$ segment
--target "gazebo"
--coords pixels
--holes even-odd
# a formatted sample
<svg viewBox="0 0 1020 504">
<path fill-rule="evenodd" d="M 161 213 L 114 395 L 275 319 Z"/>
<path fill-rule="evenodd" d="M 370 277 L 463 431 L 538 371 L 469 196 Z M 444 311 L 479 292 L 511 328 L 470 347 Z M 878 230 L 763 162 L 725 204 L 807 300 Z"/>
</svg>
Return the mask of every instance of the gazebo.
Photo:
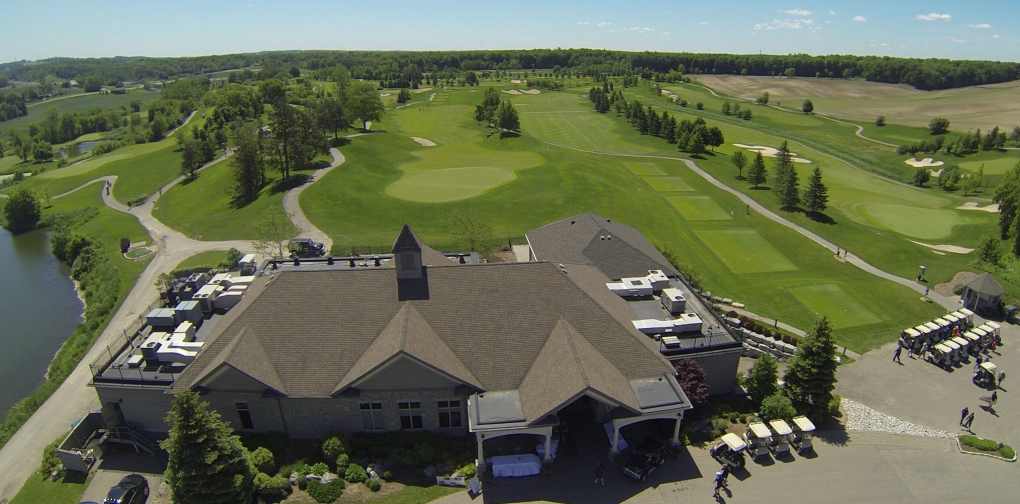
<svg viewBox="0 0 1020 504">
<path fill-rule="evenodd" d="M 990 311 L 997 311 L 1000 297 L 1005 294 L 1005 290 L 994 278 L 990 273 L 984 273 L 970 279 L 964 283 L 964 289 L 961 297 L 964 307 L 979 313 L 986 313 Z"/>
</svg>

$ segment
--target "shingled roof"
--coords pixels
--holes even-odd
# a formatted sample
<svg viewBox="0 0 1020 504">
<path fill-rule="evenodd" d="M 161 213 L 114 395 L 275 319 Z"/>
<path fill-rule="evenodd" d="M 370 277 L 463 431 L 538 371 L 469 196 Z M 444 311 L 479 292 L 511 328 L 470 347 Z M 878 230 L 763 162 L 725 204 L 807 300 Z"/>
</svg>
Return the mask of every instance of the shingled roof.
<svg viewBox="0 0 1020 504">
<path fill-rule="evenodd" d="M 552 223 L 527 233 L 527 239 L 537 260 L 559 263 L 592 264 L 611 279 L 646 276 L 649 270 L 661 270 L 669 276 L 680 276 L 678 272 L 660 252 L 637 229 L 589 212 Z"/>
<path fill-rule="evenodd" d="M 968 288 L 983 295 L 995 297 L 1001 296 L 1006 293 L 1004 289 L 994 278 L 991 274 L 987 272 L 974 277 L 965 282 L 964 285 Z"/>
<path fill-rule="evenodd" d="M 398 300 L 398 283 L 392 269 L 287 270 L 257 279 L 241 304 L 232 309 L 207 340 L 206 348 L 178 379 L 177 386 L 193 387 L 222 365 L 229 365 L 288 397 L 326 398 L 341 392 L 377 366 L 399 355 L 407 356 L 436 369 L 474 389 L 486 391 L 518 390 L 530 423 L 561 406 L 564 400 L 592 391 L 636 412 L 638 401 L 627 380 L 657 377 L 672 373 L 672 367 L 647 338 L 628 327 L 604 306 L 609 298 L 597 302 L 578 284 L 598 284 L 586 276 L 601 277 L 591 266 L 573 267 L 565 274 L 553 263 L 534 262 L 428 266 L 429 298 L 404 301 Z"/>
</svg>

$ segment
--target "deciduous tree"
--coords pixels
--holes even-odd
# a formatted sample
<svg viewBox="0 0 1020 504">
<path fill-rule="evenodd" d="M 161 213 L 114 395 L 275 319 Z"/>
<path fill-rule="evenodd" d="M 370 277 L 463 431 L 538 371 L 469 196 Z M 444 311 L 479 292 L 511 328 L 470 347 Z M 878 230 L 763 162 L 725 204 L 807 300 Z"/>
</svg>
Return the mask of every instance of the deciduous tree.
<svg viewBox="0 0 1020 504">
<path fill-rule="evenodd" d="M 942 135 L 947 134 L 950 123 L 949 119 L 938 117 L 931 119 L 929 126 L 929 130 L 932 135 Z"/>
<path fill-rule="evenodd" d="M 293 235 L 293 227 L 290 221 L 290 215 L 271 208 L 265 211 L 255 223 L 257 239 L 252 244 L 253 249 L 261 256 L 280 258 L 284 257 L 284 245 Z"/>
<path fill-rule="evenodd" d="M 34 230 L 41 216 L 41 204 L 32 190 L 23 186 L 19 186 L 10 192 L 3 206 L 4 222 L 4 227 L 13 234 L 20 234 L 29 231 Z"/>
<path fill-rule="evenodd" d="M 911 181 L 913 185 L 920 187 L 924 187 L 930 180 L 930 173 L 928 169 L 924 167 L 920 167 L 916 169 Z"/>
<path fill-rule="evenodd" d="M 378 121 L 384 112 L 385 108 L 379 96 L 376 88 L 372 83 L 361 81 L 351 83 L 351 95 L 347 107 L 350 112 L 350 117 L 355 118 L 361 121 L 364 130 L 368 130 L 368 121 Z"/>
<path fill-rule="evenodd" d="M 495 235 L 492 225 L 491 220 L 477 209 L 454 208 L 450 212 L 447 224 L 458 246 L 465 247 L 465 250 L 476 252 L 485 255 L 492 252 L 496 243 Z"/>
<path fill-rule="evenodd" d="M 976 250 L 979 260 L 994 265 L 1000 265 L 1002 258 L 1002 250 L 1000 244 L 1000 239 L 994 234 L 990 233 L 985 236 L 979 244 Z"/>
<path fill-rule="evenodd" d="M 738 168 L 738 178 L 743 178 L 742 171 L 747 163 L 747 157 L 742 151 L 738 150 L 739 151 L 735 151 L 731 158 L 731 161 L 734 166 Z"/>
<path fill-rule="evenodd" d="M 675 377 L 681 388 L 687 396 L 693 406 L 697 406 L 705 403 L 708 400 L 709 390 L 705 371 L 695 360 L 683 358 L 674 362 L 674 367 L 676 371 Z"/>
<path fill-rule="evenodd" d="M 768 92 L 766 90 L 765 92 L 764 92 L 757 98 L 756 103 L 760 105 L 767 105 L 769 102 L 770 97 Z"/>
<path fill-rule="evenodd" d="M 200 147 L 198 142 L 194 140 L 185 140 L 182 151 L 181 174 L 190 178 L 194 178 L 196 170 L 200 167 L 202 163 Z"/>
<path fill-rule="evenodd" d="M 886 125 L 886 119 L 884 115 L 879 115 L 876 120 L 875 125 L 881 127 Z"/>
<path fill-rule="evenodd" d="M 506 132 L 516 132 L 520 130 L 520 123 L 518 114 L 510 100 L 503 100 L 500 104 L 496 112 L 497 121 L 499 128 Z"/>
<path fill-rule="evenodd" d="M 790 360 L 784 377 L 786 393 L 800 410 L 808 413 L 825 414 L 828 410 L 828 406 L 836 380 L 837 364 L 835 360 L 835 348 L 828 319 L 824 315 L 808 335 L 800 340 L 795 354 Z"/>
<path fill-rule="evenodd" d="M 803 103 L 802 105 L 802 109 L 803 113 L 808 114 L 814 113 L 813 112 L 813 104 L 810 99 L 806 99 Z"/>
<path fill-rule="evenodd" d="M 232 171 L 234 197 L 245 202 L 252 201 L 256 198 L 266 181 L 265 168 L 265 157 L 261 129 L 252 123 L 237 123 L 233 131 L 233 137 L 235 145 L 234 152 L 229 161 Z"/>
</svg>

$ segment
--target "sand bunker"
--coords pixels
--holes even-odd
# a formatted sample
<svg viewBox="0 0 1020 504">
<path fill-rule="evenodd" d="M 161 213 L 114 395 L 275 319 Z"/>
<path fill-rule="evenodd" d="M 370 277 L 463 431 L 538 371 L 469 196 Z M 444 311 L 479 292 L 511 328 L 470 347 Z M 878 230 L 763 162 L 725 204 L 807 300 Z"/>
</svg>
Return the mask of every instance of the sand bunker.
<svg viewBox="0 0 1020 504">
<path fill-rule="evenodd" d="M 523 94 L 519 91 L 515 89 L 511 89 L 513 90 L 500 90 L 504 93 L 514 95 L 519 95 Z"/>
<path fill-rule="evenodd" d="M 418 93 L 422 93 L 427 92 L 432 90 L 434 88 L 428 87 L 424 88 L 422 88 L 414 90 L 411 92 Z"/>
<path fill-rule="evenodd" d="M 389 96 L 392 94 L 390 93 L 382 93 L 378 96 L 383 97 Z"/>
<path fill-rule="evenodd" d="M 937 245 L 929 244 L 912 240 L 909 240 L 913 243 L 923 246 L 927 247 L 936 251 L 957 253 L 958 254 L 966 254 L 974 251 L 974 249 L 951 245 L 947 245 L 943 244 Z"/>
<path fill-rule="evenodd" d="M 999 213 L 1000 210 L 998 204 L 990 204 L 983 207 L 979 206 L 977 202 L 968 202 L 956 208 L 962 210 L 972 210 L 983 211 L 993 213 Z"/>
<path fill-rule="evenodd" d="M 516 79 L 512 79 L 511 82 L 512 83 L 519 83 L 517 84 L 521 83 L 521 80 Z"/>
<path fill-rule="evenodd" d="M 754 146 L 742 144 L 733 144 L 734 146 L 752 151 L 753 152 L 759 152 L 766 157 L 775 157 L 778 153 L 778 149 L 772 147 L 762 146 Z M 809 164 L 812 162 L 807 159 L 795 157 L 797 153 L 790 152 L 792 161 L 796 163 Z"/>
<path fill-rule="evenodd" d="M 936 170 L 928 170 L 929 174 L 932 178 L 937 178 L 941 177 L 942 174 L 944 169 L 943 169 Z"/>
<path fill-rule="evenodd" d="M 420 144 L 429 147 L 437 145 L 433 142 L 424 138 L 418 137 L 410 137 L 411 139 Z"/>
<path fill-rule="evenodd" d="M 934 161 L 933 158 L 925 158 L 920 161 L 913 157 L 909 159 L 904 161 L 907 164 L 912 166 L 916 168 L 925 167 L 941 166 L 945 163 L 942 161 Z"/>
<path fill-rule="evenodd" d="M 536 89 L 531 89 L 523 91 L 523 93 L 530 94 L 540 94 L 541 92 L 540 90 Z"/>
</svg>

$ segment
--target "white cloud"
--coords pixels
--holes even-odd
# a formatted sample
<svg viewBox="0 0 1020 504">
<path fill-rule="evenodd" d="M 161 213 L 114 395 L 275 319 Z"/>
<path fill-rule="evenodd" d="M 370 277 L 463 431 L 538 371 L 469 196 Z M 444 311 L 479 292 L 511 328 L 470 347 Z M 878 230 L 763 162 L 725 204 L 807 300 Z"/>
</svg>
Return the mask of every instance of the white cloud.
<svg viewBox="0 0 1020 504">
<path fill-rule="evenodd" d="M 626 30 L 642 33 L 654 32 L 656 30 L 653 28 L 643 27 L 631 27 L 627 28 L 623 28 Z"/>
<path fill-rule="evenodd" d="M 607 27 L 611 25 L 613 23 L 609 22 L 601 22 L 596 25 L 599 27 Z"/>
<path fill-rule="evenodd" d="M 791 20 L 780 20 L 776 19 L 769 23 L 759 23 L 754 26 L 753 30 L 766 30 L 789 29 L 800 29 L 803 27 L 802 20 L 795 19 Z M 809 19 L 807 20 L 803 20 L 803 23 L 809 25 L 813 23 L 813 21 Z"/>
<path fill-rule="evenodd" d="M 814 23 L 813 19 L 809 18 L 804 20 L 803 19 L 803 23 L 807 25 L 813 25 Z"/>
<path fill-rule="evenodd" d="M 992 25 L 985 23 L 982 23 L 978 24 L 965 24 L 964 26 L 966 27 L 978 29 L 993 29 Z"/>
<path fill-rule="evenodd" d="M 580 22 L 580 21 L 576 23 L 579 25 L 587 25 L 590 23 L 588 22 Z"/>
<path fill-rule="evenodd" d="M 1000 36 L 997 34 L 993 35 L 989 38 L 995 39 L 998 39 Z"/>
<path fill-rule="evenodd" d="M 835 16 L 836 14 L 836 12 L 835 11 L 830 9 L 828 13 L 831 16 Z"/>
<path fill-rule="evenodd" d="M 950 21 L 952 16 L 948 14 L 931 13 L 926 15 L 919 15 L 914 18 L 918 20 L 929 21 L 934 21 L 939 20 Z"/>
<path fill-rule="evenodd" d="M 785 11 L 781 11 L 791 16 L 809 16 L 813 13 L 810 11 L 799 9 L 793 9 Z"/>
<path fill-rule="evenodd" d="M 858 22 L 865 22 L 867 21 L 866 17 L 858 15 L 853 18 L 853 21 Z"/>
<path fill-rule="evenodd" d="M 950 37 L 945 37 L 945 40 L 955 43 L 965 43 L 969 41 L 965 39 L 961 39 L 953 36 L 948 36 Z"/>
<path fill-rule="evenodd" d="M 702 26 L 708 25 L 710 23 L 707 21 L 701 21 L 699 24 Z"/>
<path fill-rule="evenodd" d="M 662 35 L 667 36 L 671 33 L 667 31 L 663 31 L 665 32 L 661 32 Z"/>
</svg>

